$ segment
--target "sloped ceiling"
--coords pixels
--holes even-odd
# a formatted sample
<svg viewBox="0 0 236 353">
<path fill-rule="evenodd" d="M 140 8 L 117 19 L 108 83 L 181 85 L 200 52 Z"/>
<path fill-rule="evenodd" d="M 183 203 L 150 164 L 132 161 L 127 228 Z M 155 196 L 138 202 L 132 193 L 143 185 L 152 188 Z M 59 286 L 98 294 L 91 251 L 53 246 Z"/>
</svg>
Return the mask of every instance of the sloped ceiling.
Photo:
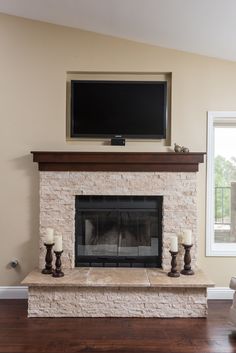
<svg viewBox="0 0 236 353">
<path fill-rule="evenodd" d="M 236 0 L 0 0 L 0 12 L 36 20 L 87 30 L 155 45 L 170 48 L 236 61 Z"/>
</svg>

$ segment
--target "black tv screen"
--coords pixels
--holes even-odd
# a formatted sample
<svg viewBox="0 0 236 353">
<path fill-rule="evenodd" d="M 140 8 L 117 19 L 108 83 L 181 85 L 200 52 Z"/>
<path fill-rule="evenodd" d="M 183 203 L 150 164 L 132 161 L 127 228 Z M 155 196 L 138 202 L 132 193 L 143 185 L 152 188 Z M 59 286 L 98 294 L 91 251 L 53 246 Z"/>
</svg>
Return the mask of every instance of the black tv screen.
<svg viewBox="0 0 236 353">
<path fill-rule="evenodd" d="M 71 137 L 113 137 L 117 135 L 127 138 L 165 138 L 166 133 L 167 95 L 167 82 L 147 81 L 95 81 L 73 80 L 71 82 Z"/>
</svg>

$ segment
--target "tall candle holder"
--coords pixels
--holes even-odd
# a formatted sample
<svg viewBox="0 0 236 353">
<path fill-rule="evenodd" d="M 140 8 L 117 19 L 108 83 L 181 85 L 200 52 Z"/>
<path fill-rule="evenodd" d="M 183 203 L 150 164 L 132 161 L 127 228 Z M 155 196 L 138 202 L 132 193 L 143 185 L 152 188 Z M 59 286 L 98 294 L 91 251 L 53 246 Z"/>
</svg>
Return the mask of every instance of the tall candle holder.
<svg viewBox="0 0 236 353">
<path fill-rule="evenodd" d="M 63 277 L 64 275 L 64 274 L 61 270 L 61 256 L 63 252 L 63 250 L 61 251 L 54 251 L 55 255 L 56 255 L 55 268 L 55 269 L 52 274 L 53 277 Z"/>
<path fill-rule="evenodd" d="M 54 245 L 54 243 L 49 244 L 45 243 L 44 244 L 45 246 L 47 250 L 46 249 L 45 263 L 45 267 L 42 271 L 42 274 L 51 274 L 53 273 L 52 262 L 53 258 L 52 253 L 52 249 Z"/>
<path fill-rule="evenodd" d="M 168 272 L 168 276 L 171 277 L 179 277 L 180 275 L 180 274 L 177 270 L 177 264 L 176 257 L 178 253 L 178 251 L 176 252 L 174 252 L 170 250 L 171 251 L 169 251 L 172 257 L 171 264 L 171 270 L 172 271 Z"/>
<path fill-rule="evenodd" d="M 194 275 L 194 271 L 191 268 L 191 259 L 190 250 L 193 245 L 193 244 L 188 245 L 186 244 L 182 244 L 185 250 L 184 261 L 184 268 L 181 272 L 181 274 L 186 275 Z"/>
</svg>

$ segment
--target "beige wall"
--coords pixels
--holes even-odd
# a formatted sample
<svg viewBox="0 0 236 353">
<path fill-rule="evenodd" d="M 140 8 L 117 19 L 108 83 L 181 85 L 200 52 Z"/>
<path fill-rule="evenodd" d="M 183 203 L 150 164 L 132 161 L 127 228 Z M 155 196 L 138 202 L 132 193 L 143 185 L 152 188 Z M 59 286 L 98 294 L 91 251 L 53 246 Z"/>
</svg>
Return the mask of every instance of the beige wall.
<svg viewBox="0 0 236 353">
<path fill-rule="evenodd" d="M 189 146 L 192 151 L 206 151 L 206 111 L 211 110 L 236 110 L 236 63 L 228 62 L 182 52 L 155 47 L 63 27 L 36 22 L 8 16 L 0 15 L 0 117 L 1 121 L 0 136 L 0 234 L 1 238 L 0 265 L 0 285 L 17 285 L 24 276 L 38 263 L 38 223 L 39 207 L 37 166 L 32 163 L 31 150 L 99 150 L 110 151 L 112 147 L 103 146 L 101 141 L 73 143 L 66 142 L 66 71 L 152 72 L 172 72 L 172 144 L 176 142 Z M 198 176 L 199 184 L 199 264 L 219 286 L 227 286 L 230 278 L 235 272 L 236 259 L 232 258 L 205 258 L 205 165 L 202 165 Z M 160 143 L 131 142 L 120 150 L 158 151 L 163 148 Z M 18 258 L 21 266 L 19 270 L 11 270 L 7 265 L 12 258 Z M 112 149 L 118 152 L 119 146 Z"/>
</svg>

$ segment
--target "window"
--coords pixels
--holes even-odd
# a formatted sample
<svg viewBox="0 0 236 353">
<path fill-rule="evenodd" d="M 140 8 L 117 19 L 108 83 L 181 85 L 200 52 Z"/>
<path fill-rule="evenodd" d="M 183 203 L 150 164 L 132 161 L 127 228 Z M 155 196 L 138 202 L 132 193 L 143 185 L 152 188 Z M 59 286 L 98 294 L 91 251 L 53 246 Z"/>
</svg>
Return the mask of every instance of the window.
<svg viewBox="0 0 236 353">
<path fill-rule="evenodd" d="M 208 112 L 208 137 L 207 160 L 207 205 L 206 228 L 206 256 L 236 256 L 236 112 L 230 112 Z"/>
</svg>

